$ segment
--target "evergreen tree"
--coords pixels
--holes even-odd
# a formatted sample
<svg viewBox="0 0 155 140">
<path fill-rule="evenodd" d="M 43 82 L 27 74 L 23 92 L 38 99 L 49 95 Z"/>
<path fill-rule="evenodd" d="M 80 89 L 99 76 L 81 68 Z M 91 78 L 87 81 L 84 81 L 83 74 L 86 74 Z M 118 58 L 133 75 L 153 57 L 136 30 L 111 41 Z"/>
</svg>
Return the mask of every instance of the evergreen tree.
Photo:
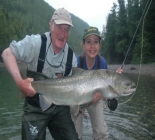
<svg viewBox="0 0 155 140">
<path fill-rule="evenodd" d="M 144 18 L 145 18 L 144 21 L 144 29 L 142 29 L 144 33 L 144 38 L 142 38 L 144 43 L 143 58 L 143 63 L 155 62 L 155 25 L 154 27 L 155 23 L 155 1 L 153 0 L 149 0 L 148 7 L 148 11 L 146 11 L 146 14 Z M 144 5 L 146 5 L 148 1 L 146 0 L 144 0 L 142 5 L 141 6 L 142 9 L 144 9 Z"/>
<path fill-rule="evenodd" d="M 0 10 L 0 54 L 5 47 L 7 43 L 7 39 L 6 30 L 6 25 L 7 21 L 6 23 L 6 18 L 3 12 Z"/>
<path fill-rule="evenodd" d="M 116 62 L 115 59 L 116 61 L 115 57 L 116 59 L 115 46 L 115 32 L 117 23 L 116 10 L 117 6 L 114 2 L 112 9 L 111 8 L 111 12 L 108 16 L 107 22 L 106 31 L 104 38 L 103 47 L 101 49 L 101 55 L 103 55 L 106 59 L 108 63 L 114 63 Z"/>
<path fill-rule="evenodd" d="M 117 18 L 118 22 L 116 29 L 116 37 L 115 42 L 116 46 L 115 50 L 117 54 L 117 57 L 116 58 L 119 63 L 122 63 L 126 54 L 128 47 L 129 42 L 128 39 L 128 35 L 127 20 L 127 16 L 126 11 L 125 4 L 124 0 L 118 0 L 119 7 L 118 16 Z"/>
</svg>

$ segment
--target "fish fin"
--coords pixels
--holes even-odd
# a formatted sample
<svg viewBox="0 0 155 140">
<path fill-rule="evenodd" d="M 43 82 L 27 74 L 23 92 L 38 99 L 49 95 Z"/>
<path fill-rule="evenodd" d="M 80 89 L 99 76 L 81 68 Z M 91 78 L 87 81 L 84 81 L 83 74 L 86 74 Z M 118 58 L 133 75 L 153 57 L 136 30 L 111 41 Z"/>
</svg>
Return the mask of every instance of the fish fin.
<svg viewBox="0 0 155 140">
<path fill-rule="evenodd" d="M 26 97 L 26 96 L 20 89 L 19 94 L 19 99 L 22 99 Z M 22 78 L 25 79 L 28 77 L 22 72 L 20 72 Z"/>
<path fill-rule="evenodd" d="M 41 109 L 43 112 L 47 110 L 52 104 L 53 103 L 44 96 L 44 95 L 39 93 L 39 101 Z"/>
<path fill-rule="evenodd" d="M 26 97 L 26 96 L 20 89 L 19 94 L 19 99 L 22 99 Z"/>
<path fill-rule="evenodd" d="M 73 105 L 71 106 L 70 107 L 70 112 L 75 116 L 77 116 L 79 112 L 79 105 Z"/>
<path fill-rule="evenodd" d="M 19 93 L 19 99 L 22 99 L 26 97 L 24 93 L 20 90 Z M 22 78 L 25 79 L 28 77 L 22 72 L 20 72 Z"/>
<path fill-rule="evenodd" d="M 79 73 L 83 71 L 84 71 L 84 69 L 76 67 L 73 67 L 72 70 L 72 75 Z"/>
<path fill-rule="evenodd" d="M 22 78 L 25 79 L 28 77 L 22 72 L 20 72 Z"/>
<path fill-rule="evenodd" d="M 45 75 L 41 73 L 30 70 L 27 70 L 27 76 L 34 79 L 34 81 L 37 81 L 46 79 L 50 79 L 50 77 L 48 77 Z"/>
</svg>

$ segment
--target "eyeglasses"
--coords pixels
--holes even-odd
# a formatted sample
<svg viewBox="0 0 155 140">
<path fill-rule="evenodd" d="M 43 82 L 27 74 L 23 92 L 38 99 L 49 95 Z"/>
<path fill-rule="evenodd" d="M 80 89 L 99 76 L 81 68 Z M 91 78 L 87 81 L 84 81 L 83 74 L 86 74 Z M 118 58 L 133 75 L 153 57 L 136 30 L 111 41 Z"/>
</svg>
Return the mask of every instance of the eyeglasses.
<svg viewBox="0 0 155 140">
<path fill-rule="evenodd" d="M 48 64 L 52 67 L 56 68 L 63 67 L 62 63 L 63 65 L 64 54 L 65 54 L 63 49 L 63 56 L 61 61 L 60 63 L 59 61 L 60 65 L 54 65 L 50 64 L 48 60 L 47 59 L 47 55 L 49 48 L 51 44 L 52 43 L 50 43 L 46 52 L 46 53 L 45 57 Z"/>
</svg>

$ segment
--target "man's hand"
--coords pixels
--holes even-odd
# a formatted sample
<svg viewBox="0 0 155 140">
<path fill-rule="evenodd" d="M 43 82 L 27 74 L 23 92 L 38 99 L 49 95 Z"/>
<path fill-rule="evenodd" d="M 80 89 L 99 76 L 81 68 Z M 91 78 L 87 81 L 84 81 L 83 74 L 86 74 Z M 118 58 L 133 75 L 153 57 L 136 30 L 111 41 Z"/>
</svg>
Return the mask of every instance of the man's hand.
<svg viewBox="0 0 155 140">
<path fill-rule="evenodd" d="M 22 80 L 19 82 L 17 83 L 19 84 L 17 84 L 19 88 L 25 95 L 25 96 L 32 97 L 36 94 L 36 92 L 32 86 L 31 83 L 32 82 L 34 81 L 33 78 L 28 78 L 24 80 Z"/>
<path fill-rule="evenodd" d="M 28 78 L 24 80 L 22 78 L 20 74 L 19 69 L 17 63 L 17 61 L 14 55 L 13 55 L 11 50 L 9 46 L 8 48 L 3 51 L 2 56 L 4 62 L 7 69 L 13 78 L 19 88 L 25 95 L 26 96 L 32 97 L 33 96 L 37 93 L 36 92 L 31 85 L 31 83 L 33 80 L 32 78 Z"/>
</svg>

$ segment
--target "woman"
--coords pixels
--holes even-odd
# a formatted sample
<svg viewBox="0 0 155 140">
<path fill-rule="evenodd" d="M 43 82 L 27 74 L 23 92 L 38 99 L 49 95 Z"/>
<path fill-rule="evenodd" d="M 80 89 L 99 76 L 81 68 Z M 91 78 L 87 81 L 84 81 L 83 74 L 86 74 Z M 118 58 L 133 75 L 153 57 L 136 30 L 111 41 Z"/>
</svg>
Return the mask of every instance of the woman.
<svg viewBox="0 0 155 140">
<path fill-rule="evenodd" d="M 83 37 L 82 45 L 83 49 L 83 53 L 77 57 L 78 67 L 82 68 L 86 70 L 101 69 L 107 69 L 107 65 L 105 59 L 101 56 L 99 54 L 101 43 L 101 37 L 97 27 L 90 27 L 87 29 L 85 29 Z M 79 139 L 81 140 L 82 138 L 82 129 L 83 113 L 86 108 L 89 114 L 92 126 L 94 140 L 107 140 L 109 135 L 107 126 L 104 120 L 103 107 L 103 103 L 102 98 L 100 93 L 95 93 L 94 96 L 93 101 L 90 103 L 82 106 L 80 110 L 80 112 L 78 116 L 74 116 L 72 115 L 73 120 L 75 124 L 76 130 L 78 134 Z M 117 72 L 122 72 L 122 69 L 118 69 Z"/>
</svg>

